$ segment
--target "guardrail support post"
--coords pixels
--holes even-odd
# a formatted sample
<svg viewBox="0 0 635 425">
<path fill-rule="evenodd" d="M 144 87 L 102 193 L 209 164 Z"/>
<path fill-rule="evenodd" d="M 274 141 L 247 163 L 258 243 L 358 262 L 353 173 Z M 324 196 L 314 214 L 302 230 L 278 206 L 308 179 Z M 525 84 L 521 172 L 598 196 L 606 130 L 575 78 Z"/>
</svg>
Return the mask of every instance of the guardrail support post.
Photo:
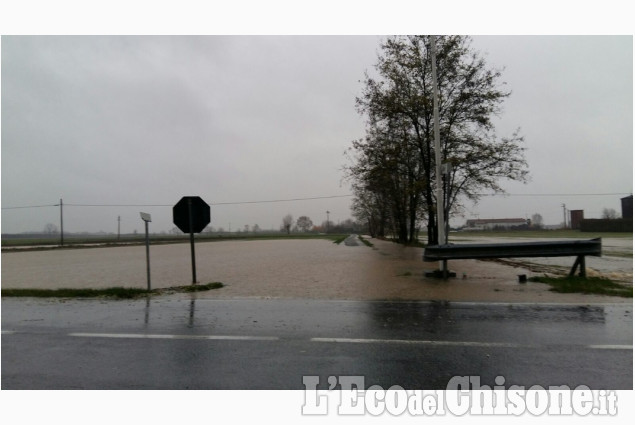
<svg viewBox="0 0 635 425">
<path fill-rule="evenodd" d="M 586 278 L 585 256 L 583 255 L 579 255 L 574 263 L 572 268 L 569 274 L 569 277 L 573 277 L 579 265 L 580 269 L 579 276 L 585 278 Z"/>
</svg>

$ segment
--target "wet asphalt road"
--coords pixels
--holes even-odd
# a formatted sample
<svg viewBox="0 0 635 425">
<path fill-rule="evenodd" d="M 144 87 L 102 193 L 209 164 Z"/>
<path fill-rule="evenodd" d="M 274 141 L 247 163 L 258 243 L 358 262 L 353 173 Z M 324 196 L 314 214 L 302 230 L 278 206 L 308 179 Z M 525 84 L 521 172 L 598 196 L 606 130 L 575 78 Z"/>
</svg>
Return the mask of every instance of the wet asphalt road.
<svg viewBox="0 0 635 425">
<path fill-rule="evenodd" d="M 2 389 L 304 389 L 302 376 L 320 376 L 319 388 L 328 389 L 330 376 L 363 376 L 365 387 L 398 385 L 407 389 L 444 389 L 452 376 L 480 375 L 482 384 L 492 385 L 499 374 L 505 378 L 505 386 L 586 385 L 593 389 L 633 389 L 632 305 L 547 305 L 414 302 L 385 302 L 239 299 L 235 300 L 183 299 L 164 297 L 131 301 L 2 299 Z"/>
</svg>

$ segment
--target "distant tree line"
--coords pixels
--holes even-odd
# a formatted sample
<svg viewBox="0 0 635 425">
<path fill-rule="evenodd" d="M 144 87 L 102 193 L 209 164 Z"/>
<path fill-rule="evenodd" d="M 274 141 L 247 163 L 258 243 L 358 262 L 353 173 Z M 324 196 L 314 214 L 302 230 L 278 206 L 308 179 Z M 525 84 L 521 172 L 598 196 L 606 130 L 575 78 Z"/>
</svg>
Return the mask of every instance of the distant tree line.
<svg viewBox="0 0 635 425">
<path fill-rule="evenodd" d="M 336 223 L 332 221 L 324 221 L 318 225 L 314 225 L 313 221 L 307 216 L 300 216 L 295 222 L 293 219 L 293 215 L 287 214 L 282 220 L 280 231 L 288 234 L 295 233 L 306 233 L 310 232 L 315 233 L 359 233 L 365 231 L 365 226 L 352 220 L 350 218 L 340 222 Z"/>
</svg>

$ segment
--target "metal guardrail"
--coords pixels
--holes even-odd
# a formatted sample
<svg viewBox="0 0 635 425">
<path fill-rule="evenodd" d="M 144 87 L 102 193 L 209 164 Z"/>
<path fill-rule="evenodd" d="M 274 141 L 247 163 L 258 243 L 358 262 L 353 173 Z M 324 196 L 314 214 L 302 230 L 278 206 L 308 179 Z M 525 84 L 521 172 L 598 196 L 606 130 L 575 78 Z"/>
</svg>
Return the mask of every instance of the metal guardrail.
<svg viewBox="0 0 635 425">
<path fill-rule="evenodd" d="M 602 252 L 601 238 L 587 240 L 561 241 L 526 242 L 522 243 L 482 244 L 458 244 L 436 245 L 426 247 L 423 256 L 423 261 L 440 261 L 462 259 L 512 258 L 517 257 L 553 257 L 576 256 L 577 258 L 569 275 L 573 276 L 578 266 L 580 267 L 580 276 L 586 277 L 585 262 L 585 256 L 601 256 Z"/>
</svg>

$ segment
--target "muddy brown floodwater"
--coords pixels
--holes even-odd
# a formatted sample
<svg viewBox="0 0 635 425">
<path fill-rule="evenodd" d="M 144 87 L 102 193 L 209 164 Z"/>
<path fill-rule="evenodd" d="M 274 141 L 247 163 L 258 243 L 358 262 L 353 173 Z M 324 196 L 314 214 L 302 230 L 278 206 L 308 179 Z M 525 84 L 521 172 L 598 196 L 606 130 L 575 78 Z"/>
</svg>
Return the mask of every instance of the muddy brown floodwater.
<svg viewBox="0 0 635 425">
<path fill-rule="evenodd" d="M 456 260 L 449 264 L 458 277 L 447 281 L 424 277 L 424 271 L 436 268 L 438 263 L 425 263 L 421 260 L 422 250 L 373 239 L 374 247 L 337 245 L 328 240 L 286 240 L 199 242 L 196 246 L 197 279 L 199 283 L 222 282 L 226 287 L 196 294 L 200 298 L 288 298 L 366 300 L 427 300 L 511 302 L 561 302 L 582 303 L 605 302 L 633 302 L 626 298 L 552 293 L 547 285 L 536 283 L 519 284 L 517 275 L 524 274 L 531 276 L 532 272 L 524 268 L 472 260 Z M 145 246 L 116 247 L 15 252 L 2 252 L 2 288 L 103 288 L 117 286 L 146 288 Z M 150 250 L 152 289 L 192 284 L 190 244 L 153 245 Z M 175 294 L 185 297 L 189 294 Z"/>
</svg>

